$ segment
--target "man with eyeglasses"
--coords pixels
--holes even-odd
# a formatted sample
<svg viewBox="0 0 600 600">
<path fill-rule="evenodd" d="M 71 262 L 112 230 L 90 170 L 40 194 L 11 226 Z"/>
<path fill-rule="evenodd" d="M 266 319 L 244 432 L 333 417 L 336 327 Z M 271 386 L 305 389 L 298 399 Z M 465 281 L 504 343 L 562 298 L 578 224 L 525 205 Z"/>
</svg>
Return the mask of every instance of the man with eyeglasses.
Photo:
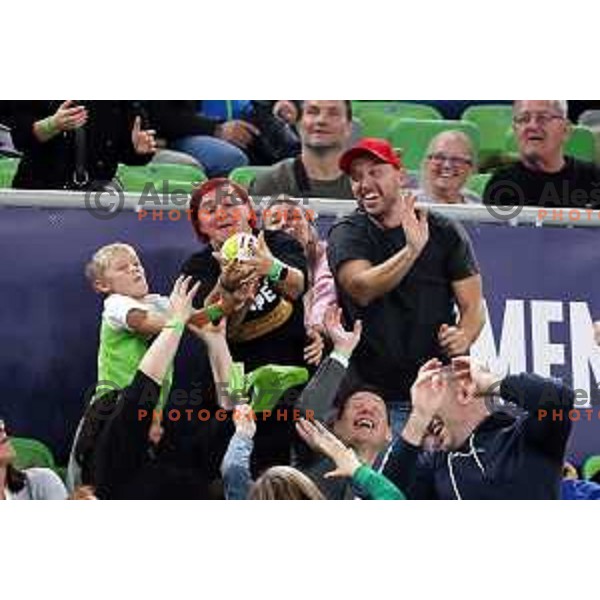
<svg viewBox="0 0 600 600">
<path fill-rule="evenodd" d="M 600 170 L 592 163 L 565 156 L 564 147 L 572 129 L 567 118 L 568 110 L 567 102 L 558 100 L 520 100 L 513 103 L 513 126 L 519 149 L 519 162 L 498 170 L 487 184 L 484 194 L 484 204 L 510 206 L 524 205 L 553 207 L 594 208 L 600 207 Z"/>
<path fill-rule="evenodd" d="M 410 388 L 421 365 L 431 356 L 445 359 L 467 353 L 484 325 L 481 278 L 468 235 L 459 224 L 437 213 L 415 208 L 415 196 L 406 190 L 406 172 L 399 158 L 387 140 L 366 138 L 344 153 L 340 160 L 340 169 L 350 176 L 353 192 L 358 202 L 358 209 L 334 225 L 328 239 L 328 260 L 337 285 L 342 308 L 348 323 L 360 318 L 363 323 L 363 337 L 350 362 L 350 373 L 361 381 L 379 387 L 385 396 L 394 434 L 399 432 L 410 411 Z M 456 315 L 455 304 L 459 307 L 460 319 Z"/>
<path fill-rule="evenodd" d="M 432 139 L 428 148 L 421 172 L 421 188 L 416 193 L 417 201 L 426 203 L 467 204 L 480 203 L 481 199 L 475 194 L 464 189 L 468 179 L 475 169 L 475 160 L 472 143 L 469 137 L 461 131 L 449 130 L 439 134 Z"/>
</svg>

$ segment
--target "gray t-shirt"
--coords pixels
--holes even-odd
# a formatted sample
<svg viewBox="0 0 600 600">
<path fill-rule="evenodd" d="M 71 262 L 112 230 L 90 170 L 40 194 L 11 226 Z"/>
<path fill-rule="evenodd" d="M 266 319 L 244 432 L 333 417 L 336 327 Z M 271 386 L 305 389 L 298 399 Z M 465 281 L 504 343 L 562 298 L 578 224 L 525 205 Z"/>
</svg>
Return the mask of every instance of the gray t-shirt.
<svg viewBox="0 0 600 600">
<path fill-rule="evenodd" d="M 294 166 L 294 158 L 286 159 L 259 173 L 249 188 L 250 194 L 254 196 L 271 196 L 281 194 L 285 194 L 295 197 L 304 197 L 342 199 L 354 200 L 349 177 L 344 174 L 334 180 L 327 181 L 321 180 L 307 180 L 309 191 L 302 189 L 302 184 L 298 181 Z"/>
<path fill-rule="evenodd" d="M 51 470 L 46 468 L 32 468 L 25 470 L 26 478 L 25 486 L 17 493 L 10 493 L 10 500 L 63 500 L 67 499 L 67 491 L 59 476 Z"/>
</svg>

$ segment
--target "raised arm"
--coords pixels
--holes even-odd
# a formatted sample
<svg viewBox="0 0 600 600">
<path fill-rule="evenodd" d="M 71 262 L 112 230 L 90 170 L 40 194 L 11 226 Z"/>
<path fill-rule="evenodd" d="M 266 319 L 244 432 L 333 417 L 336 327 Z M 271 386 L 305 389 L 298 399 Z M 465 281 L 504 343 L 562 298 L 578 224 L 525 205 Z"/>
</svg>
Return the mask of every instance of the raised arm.
<svg viewBox="0 0 600 600">
<path fill-rule="evenodd" d="M 132 383 L 123 390 L 115 401 L 110 417 L 98 440 L 95 453 L 95 481 L 99 498 L 109 498 L 118 497 L 123 486 L 130 482 L 147 458 L 149 432 L 155 416 L 154 412 L 160 396 L 161 386 L 177 350 L 187 321 L 193 311 L 192 301 L 197 289 L 197 284 L 189 290 L 190 278 L 178 277 L 170 297 L 171 318 L 165 327 L 152 344 L 142 359 Z"/>
<path fill-rule="evenodd" d="M 171 363 L 174 358 L 187 323 L 194 311 L 192 302 L 200 284 L 196 283 L 190 290 L 191 277 L 179 277 L 176 281 L 169 299 L 171 317 L 169 321 L 147 351 L 139 365 L 138 370 L 157 383 L 161 384 Z"/>
<path fill-rule="evenodd" d="M 425 364 L 419 371 L 417 378 L 411 389 L 412 408 L 411 413 L 399 439 L 394 443 L 391 454 L 385 464 L 383 473 L 411 499 L 428 499 L 434 497 L 433 473 L 428 460 L 424 458 L 422 451 L 422 445 L 432 423 L 434 417 L 444 399 L 446 380 L 440 376 L 441 362 L 435 358 Z"/>
<path fill-rule="evenodd" d="M 325 474 L 324 478 L 349 478 L 366 493 L 370 499 L 379 500 L 391 500 L 406 499 L 400 491 L 390 480 L 360 462 L 352 449 L 345 446 L 334 434 L 329 431 L 318 421 L 311 422 L 302 418 L 296 425 L 297 430 L 299 435 L 310 447 L 331 459 L 335 464 L 335 469 Z"/>
<path fill-rule="evenodd" d="M 304 272 L 301 269 L 294 266 L 282 258 L 275 257 L 267 245 L 264 238 L 264 232 L 261 232 L 258 237 L 258 243 L 256 251 L 256 256 L 248 261 L 249 264 L 254 266 L 258 275 L 262 277 L 266 277 L 274 283 L 276 288 L 283 294 L 289 298 L 295 299 L 302 295 L 305 291 L 306 284 Z"/>
<path fill-rule="evenodd" d="M 236 430 L 229 443 L 228 448 L 221 465 L 221 472 L 223 479 L 226 500 L 246 500 L 252 483 L 250 468 L 250 459 L 254 444 L 253 439 L 256 429 L 255 415 L 247 404 L 236 406 L 233 416 Z"/>
<path fill-rule="evenodd" d="M 491 373 L 469 357 L 460 357 L 453 359 L 452 364 L 455 373 L 471 377 L 479 396 L 496 396 L 516 405 L 531 415 L 524 423 L 525 439 L 553 459 L 562 462 L 565 449 L 571 429 L 571 421 L 568 414 L 574 405 L 575 395 L 571 388 L 558 380 L 525 373 L 516 375 L 510 375 L 503 378 Z M 559 418 L 555 418 L 553 411 L 558 411 Z"/>
<path fill-rule="evenodd" d="M 355 321 L 352 331 L 345 330 L 341 324 L 342 310 L 335 306 L 327 309 L 324 319 L 325 331 L 333 343 L 334 348 L 331 354 L 321 364 L 316 373 L 305 388 L 299 400 L 299 406 L 304 414 L 312 414 L 315 419 L 326 421 L 332 408 L 339 386 L 345 375 L 351 355 L 358 344 L 362 333 L 362 324 L 360 320 Z"/>
<path fill-rule="evenodd" d="M 403 280 L 415 263 L 429 240 L 429 230 L 428 217 L 426 211 L 414 209 L 414 198 L 407 205 L 402 217 L 402 225 L 406 239 L 406 245 L 381 264 L 374 265 L 367 259 L 356 257 L 344 261 L 344 255 L 352 256 L 364 243 L 364 232 L 355 232 L 350 229 L 346 231 L 347 238 L 338 240 L 334 231 L 329 246 L 330 262 L 333 262 L 332 271 L 337 266 L 336 278 L 338 283 L 351 297 L 357 305 L 365 307 L 392 290 Z M 340 257 L 335 258 L 339 251 L 335 247 L 337 243 L 345 246 Z"/>
<path fill-rule="evenodd" d="M 218 392 L 218 402 L 220 407 L 226 410 L 232 410 L 235 405 L 227 392 L 231 369 L 233 362 L 226 338 L 226 319 L 223 318 L 218 324 L 207 324 L 200 328 L 188 323 L 188 328 L 205 343 L 215 386 Z"/>
</svg>

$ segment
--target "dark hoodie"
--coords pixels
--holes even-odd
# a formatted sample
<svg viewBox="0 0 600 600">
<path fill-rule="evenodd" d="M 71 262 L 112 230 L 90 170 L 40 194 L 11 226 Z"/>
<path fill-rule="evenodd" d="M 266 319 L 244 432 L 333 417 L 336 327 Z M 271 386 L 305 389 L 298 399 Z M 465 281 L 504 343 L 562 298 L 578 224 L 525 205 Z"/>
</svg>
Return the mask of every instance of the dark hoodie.
<svg viewBox="0 0 600 600">
<path fill-rule="evenodd" d="M 511 415 L 497 412 L 485 419 L 473 432 L 462 447 L 454 451 L 439 451 L 427 453 L 400 438 L 396 443 L 384 470 L 384 474 L 405 492 L 409 499 L 559 499 L 564 453 L 571 427 L 568 412 L 573 407 L 574 395 L 570 388 L 555 380 L 545 379 L 536 375 L 522 374 L 505 378 L 499 390 L 502 398 L 519 406 Z M 562 410 L 562 419 L 552 419 L 552 410 Z M 538 409 L 547 409 L 547 415 L 543 418 L 538 413 Z"/>
<path fill-rule="evenodd" d="M 153 413 L 160 395 L 160 385 L 145 375 L 142 371 L 138 371 L 131 384 L 120 393 L 117 404 L 98 437 L 94 451 L 94 483 L 96 487 L 96 494 L 99 499 L 206 499 L 208 493 L 205 469 L 199 467 L 192 455 L 197 449 L 191 444 L 186 444 L 181 441 L 175 445 L 172 441 L 172 433 L 169 429 L 169 421 L 165 420 L 165 432 L 158 445 L 151 444 L 148 439 Z"/>
</svg>

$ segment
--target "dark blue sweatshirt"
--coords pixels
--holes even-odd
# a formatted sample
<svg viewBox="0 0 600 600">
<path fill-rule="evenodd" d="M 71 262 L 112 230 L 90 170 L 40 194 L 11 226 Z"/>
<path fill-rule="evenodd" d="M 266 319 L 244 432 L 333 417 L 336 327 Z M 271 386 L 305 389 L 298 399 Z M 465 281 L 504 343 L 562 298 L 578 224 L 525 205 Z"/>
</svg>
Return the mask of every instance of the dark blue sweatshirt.
<svg viewBox="0 0 600 600">
<path fill-rule="evenodd" d="M 509 414 L 496 412 L 481 422 L 462 447 L 453 451 L 425 452 L 401 439 L 396 442 L 383 473 L 407 494 L 408 499 L 559 499 L 564 454 L 571 426 L 567 413 L 573 408 L 574 394 L 570 388 L 558 381 L 527 374 L 505 377 L 499 393 L 504 400 L 517 404 L 520 409 Z M 562 411 L 562 418 L 553 418 L 553 410 Z M 540 413 L 538 409 L 545 409 L 548 414 Z"/>
</svg>

